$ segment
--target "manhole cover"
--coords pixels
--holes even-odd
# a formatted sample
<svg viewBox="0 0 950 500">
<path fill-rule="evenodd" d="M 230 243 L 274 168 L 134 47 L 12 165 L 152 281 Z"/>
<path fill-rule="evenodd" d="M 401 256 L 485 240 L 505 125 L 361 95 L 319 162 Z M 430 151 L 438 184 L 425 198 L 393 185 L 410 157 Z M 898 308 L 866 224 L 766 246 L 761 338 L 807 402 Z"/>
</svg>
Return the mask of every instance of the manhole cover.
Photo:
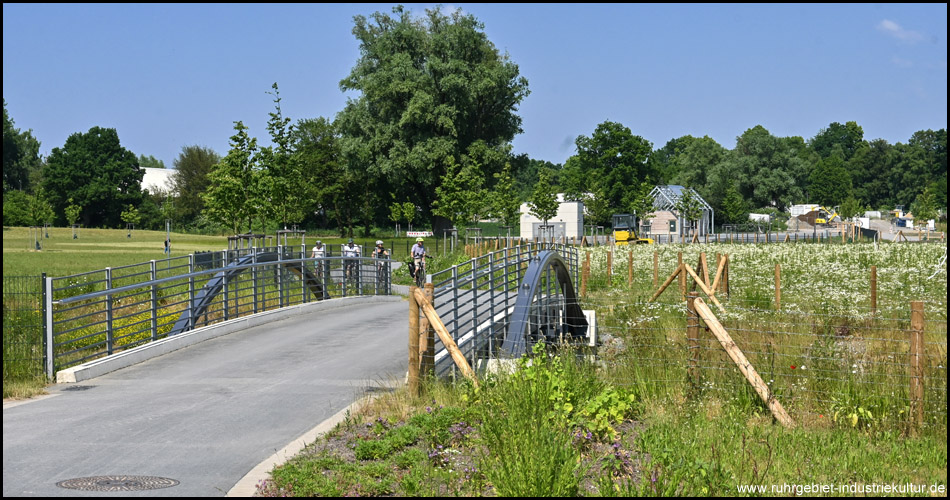
<svg viewBox="0 0 950 500">
<path fill-rule="evenodd" d="M 84 385 L 78 385 L 74 386 L 71 386 L 65 387 L 60 390 L 64 391 L 81 391 L 90 389 L 95 387 L 96 386 Z"/>
<path fill-rule="evenodd" d="M 151 476 L 121 476 L 98 476 L 70 479 L 56 483 L 56 485 L 63 488 L 87 491 L 133 491 L 157 489 L 170 487 L 178 485 L 179 481 L 167 478 Z"/>
</svg>

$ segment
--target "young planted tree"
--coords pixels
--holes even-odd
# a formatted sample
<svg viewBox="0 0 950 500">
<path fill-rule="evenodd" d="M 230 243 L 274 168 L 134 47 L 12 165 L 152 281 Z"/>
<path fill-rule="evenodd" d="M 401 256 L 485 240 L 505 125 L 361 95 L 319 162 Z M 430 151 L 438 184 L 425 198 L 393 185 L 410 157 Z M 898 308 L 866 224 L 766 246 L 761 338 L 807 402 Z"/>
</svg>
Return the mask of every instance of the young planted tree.
<svg viewBox="0 0 950 500">
<path fill-rule="evenodd" d="M 511 174 L 511 164 L 507 162 L 502 172 L 495 174 L 496 184 L 490 194 L 490 211 L 493 216 L 499 219 L 507 226 L 514 226 L 519 222 L 520 210 L 520 201 L 514 186 L 514 180 Z"/>
<path fill-rule="evenodd" d="M 688 222 L 688 236 L 692 236 L 694 231 L 696 222 L 702 217 L 702 213 L 703 207 L 697 196 L 694 193 L 692 189 L 686 188 L 682 191 L 682 195 L 673 208 L 678 212 L 678 214 Z"/>
<path fill-rule="evenodd" d="M 241 121 L 237 121 L 234 128 L 237 132 L 231 138 L 231 149 L 225 158 L 213 167 L 209 175 L 210 187 L 203 196 L 206 214 L 209 218 L 232 228 L 237 234 L 242 221 L 246 221 L 251 232 L 253 217 L 259 213 L 264 200 L 262 200 L 257 189 L 259 175 L 257 171 L 258 153 L 257 140 L 246 133 L 248 129 Z"/>
<path fill-rule="evenodd" d="M 553 174 L 549 168 L 542 168 L 539 172 L 539 176 L 530 200 L 528 201 L 529 213 L 537 218 L 542 220 L 544 226 L 548 226 L 548 221 L 554 218 L 557 214 L 560 203 L 557 198 L 557 193 L 551 179 Z"/>
<path fill-rule="evenodd" d="M 121 219 L 127 224 L 128 230 L 127 237 L 131 238 L 132 231 L 135 225 L 139 222 L 140 218 L 139 212 L 135 206 L 129 204 L 128 208 L 121 213 Z"/>
</svg>

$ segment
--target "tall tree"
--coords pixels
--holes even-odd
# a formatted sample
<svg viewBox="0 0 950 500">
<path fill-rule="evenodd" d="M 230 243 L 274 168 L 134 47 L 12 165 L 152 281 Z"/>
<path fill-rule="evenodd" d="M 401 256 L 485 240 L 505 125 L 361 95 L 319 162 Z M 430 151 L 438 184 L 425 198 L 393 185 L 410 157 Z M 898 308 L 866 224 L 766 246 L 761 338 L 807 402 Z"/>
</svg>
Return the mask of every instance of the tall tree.
<svg viewBox="0 0 950 500">
<path fill-rule="evenodd" d="M 815 202 L 828 207 L 841 204 L 847 197 L 852 195 L 851 191 L 852 185 L 850 175 L 844 164 L 844 160 L 837 154 L 832 155 L 819 161 L 810 176 L 809 191 L 810 198 Z"/>
<path fill-rule="evenodd" d="M 177 206 L 181 220 L 187 222 L 192 220 L 204 210 L 204 202 L 201 195 L 209 188 L 209 173 L 214 165 L 220 162 L 221 158 L 213 149 L 196 145 L 182 146 L 182 150 L 174 161 L 175 172 L 171 176 L 173 191 L 177 198 Z"/>
<path fill-rule="evenodd" d="M 358 182 L 361 175 L 357 169 L 345 169 L 342 162 L 339 136 L 335 125 L 327 119 L 322 117 L 314 119 L 302 119 L 298 121 L 291 135 L 292 139 L 293 159 L 300 174 L 300 188 L 304 199 L 310 202 L 307 211 L 321 213 L 336 222 L 341 235 L 352 236 L 354 223 L 359 209 L 355 204 L 366 187 Z"/>
<path fill-rule="evenodd" d="M 156 159 L 153 155 L 145 156 L 144 154 L 140 154 L 138 157 L 139 164 L 141 168 L 158 168 L 162 169 L 167 168 L 162 160 Z"/>
<path fill-rule="evenodd" d="M 851 159 L 862 146 L 866 144 L 863 139 L 863 129 L 855 121 L 849 121 L 843 125 L 837 122 L 833 122 L 826 128 L 821 129 L 818 134 L 809 141 L 809 147 L 822 159 L 830 156 L 837 148 L 842 159 L 847 162 Z"/>
<path fill-rule="evenodd" d="M 120 227 L 120 214 L 124 206 L 141 204 L 142 197 L 141 182 L 144 174 L 135 155 L 121 146 L 116 129 L 93 127 L 86 133 L 71 134 L 62 148 L 53 148 L 45 167 L 44 178 L 44 187 L 56 212 L 62 214 L 70 197 L 84 209 L 81 215 L 83 223 L 87 226 Z"/>
<path fill-rule="evenodd" d="M 209 174 L 209 189 L 202 195 L 209 218 L 232 228 L 234 233 L 238 233 L 242 221 L 247 221 L 247 230 L 251 231 L 253 224 L 253 217 L 259 215 L 263 202 L 258 191 L 259 175 L 257 168 L 258 156 L 257 139 L 249 136 L 247 132 L 248 128 L 241 121 L 237 121 L 234 128 L 236 132 L 231 138 L 230 143 L 231 148 L 226 157 L 212 168 Z"/>
<path fill-rule="evenodd" d="M 31 178 L 43 167 L 39 152 L 40 142 L 32 136 L 32 130 L 22 132 L 14 127 L 14 121 L 9 116 L 4 98 L 3 103 L 3 194 L 7 193 L 11 189 L 32 192 Z"/>
<path fill-rule="evenodd" d="M 639 136 L 634 136 L 630 129 L 617 122 L 606 121 L 598 125 L 591 136 L 579 136 L 576 140 L 577 154 L 568 159 L 562 172 L 565 188 L 565 192 L 577 196 L 591 191 L 596 181 L 602 189 L 608 210 L 617 210 L 624 206 L 624 199 L 631 186 L 635 186 L 644 181 L 653 183 L 657 177 L 657 173 L 650 170 L 647 160 L 652 151 L 651 143 Z"/>
<path fill-rule="evenodd" d="M 809 170 L 805 142 L 799 137 L 778 138 L 772 135 L 760 124 L 743 133 L 737 140 L 736 148 L 717 167 L 717 178 L 713 182 L 717 187 L 711 190 L 724 195 L 730 181 L 729 177 L 738 181 L 739 192 L 754 207 L 774 207 L 782 212 L 791 204 L 799 203 L 804 197 L 804 192 Z"/>
<path fill-rule="evenodd" d="M 434 203 L 433 214 L 444 217 L 452 222 L 455 228 L 461 230 L 468 224 L 476 222 L 487 206 L 482 178 L 477 164 L 458 165 L 450 159 L 448 171 L 442 183 L 436 190 L 438 197 Z"/>
<path fill-rule="evenodd" d="M 352 71 L 340 84 L 341 90 L 359 92 L 359 98 L 349 100 L 336 120 L 341 127 L 345 168 L 365 172 L 364 186 L 371 192 L 391 192 L 399 199 L 411 199 L 428 212 L 450 164 L 449 157 L 461 165 L 478 164 L 483 178 L 489 178 L 503 167 L 509 143 L 521 129 L 521 119 L 516 113 L 518 105 L 528 93 L 527 80 L 519 75 L 518 66 L 497 50 L 484 33 L 484 25 L 473 16 L 458 10 L 447 16 L 439 8 L 427 10 L 425 18 L 415 19 L 401 6 L 395 6 L 391 15 L 378 12 L 369 17 L 355 16 L 353 33 L 359 42 L 361 56 Z"/>
</svg>

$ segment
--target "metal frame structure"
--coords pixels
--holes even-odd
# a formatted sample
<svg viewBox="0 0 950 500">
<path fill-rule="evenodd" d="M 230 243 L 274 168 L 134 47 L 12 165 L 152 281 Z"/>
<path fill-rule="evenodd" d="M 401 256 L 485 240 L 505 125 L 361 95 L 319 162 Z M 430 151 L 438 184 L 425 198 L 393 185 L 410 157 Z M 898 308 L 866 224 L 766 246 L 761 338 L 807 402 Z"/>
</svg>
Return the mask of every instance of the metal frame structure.
<svg viewBox="0 0 950 500">
<path fill-rule="evenodd" d="M 678 185 L 658 185 L 649 193 L 653 200 L 653 206 L 656 211 L 671 211 L 677 218 L 677 232 L 681 237 L 684 233 L 684 223 L 687 221 L 678 212 L 675 207 L 679 202 L 683 195 L 684 191 L 691 192 L 693 195 L 702 206 L 702 216 L 697 223 L 697 233 L 700 237 L 705 234 L 713 234 L 714 222 L 714 210 L 694 189 L 685 187 Z"/>
<path fill-rule="evenodd" d="M 197 328 L 269 310 L 337 297 L 361 295 L 391 295 L 391 259 L 357 258 L 340 257 L 308 258 L 305 247 L 295 248 L 281 246 L 201 253 L 55 278 L 46 278 L 44 284 L 44 326 L 47 349 L 46 372 L 51 379 L 58 370 Z M 346 261 L 358 260 L 356 276 L 344 277 Z M 385 268 L 382 273 L 377 268 L 380 264 Z"/>
</svg>

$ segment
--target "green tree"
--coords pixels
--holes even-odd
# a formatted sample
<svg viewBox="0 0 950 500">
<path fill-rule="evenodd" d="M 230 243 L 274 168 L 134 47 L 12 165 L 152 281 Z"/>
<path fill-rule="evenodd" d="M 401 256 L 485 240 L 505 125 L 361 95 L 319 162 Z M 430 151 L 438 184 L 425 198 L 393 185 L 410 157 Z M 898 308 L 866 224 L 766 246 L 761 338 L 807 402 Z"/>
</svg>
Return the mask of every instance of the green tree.
<svg viewBox="0 0 950 500">
<path fill-rule="evenodd" d="M 628 199 L 626 200 L 625 205 L 630 212 L 636 215 L 642 232 L 644 228 L 649 226 L 649 219 L 654 218 L 654 200 L 650 193 L 654 187 L 651 183 L 644 181 L 630 190 Z"/>
<path fill-rule="evenodd" d="M 274 97 L 275 111 L 270 113 L 267 128 L 273 144 L 260 150 L 260 162 L 262 177 L 262 194 L 268 201 L 262 205 L 268 214 L 286 227 L 288 223 L 301 222 L 305 216 L 308 204 L 301 195 L 299 184 L 301 177 L 297 162 L 291 161 L 292 155 L 293 127 L 291 119 L 282 115 L 281 99 L 276 81 L 272 86 L 273 92 L 266 92 Z"/>
<path fill-rule="evenodd" d="M 736 148 L 720 162 L 711 174 L 713 178 L 709 183 L 710 198 L 716 202 L 722 199 L 730 183 L 738 181 L 738 191 L 752 206 L 761 207 L 773 206 L 783 212 L 790 204 L 799 203 L 804 197 L 804 188 L 807 184 L 810 163 L 807 157 L 807 147 L 800 137 L 779 138 L 772 135 L 760 124 L 743 133 L 737 140 Z"/>
<path fill-rule="evenodd" d="M 490 210 L 491 214 L 502 221 L 503 225 L 514 226 L 518 224 L 520 216 L 520 200 L 515 189 L 514 180 L 511 174 L 512 166 L 507 162 L 502 172 L 494 174 L 495 182 L 494 188 L 490 192 L 489 197 L 491 209 Z"/>
<path fill-rule="evenodd" d="M 5 193 L 3 197 L 3 226 L 28 226 L 32 224 L 30 216 L 30 207 L 33 197 L 25 192 L 17 189 L 13 189 Z"/>
<path fill-rule="evenodd" d="M 121 217 L 122 221 L 129 225 L 129 232 L 128 234 L 131 238 L 131 231 L 134 226 L 141 220 L 141 216 L 137 208 L 133 205 L 129 205 L 126 210 L 121 213 Z"/>
<path fill-rule="evenodd" d="M 348 76 L 340 82 L 341 91 L 358 91 L 359 98 L 350 99 L 337 119 L 342 135 L 345 168 L 367 172 L 363 187 L 369 192 L 390 192 L 398 199 L 411 199 L 428 212 L 437 196 L 436 189 L 445 179 L 451 159 L 461 165 L 479 165 L 481 178 L 489 178 L 503 167 L 511 139 L 521 131 L 521 120 L 515 110 L 528 93 L 527 80 L 519 75 L 518 67 L 496 49 L 484 33 L 484 25 L 473 16 L 458 10 L 448 16 L 439 9 L 427 10 L 425 18 L 415 19 L 401 6 L 395 6 L 390 15 L 377 12 L 368 18 L 355 16 L 353 33 L 359 42 L 361 56 Z"/>
<path fill-rule="evenodd" d="M 478 164 L 459 165 L 449 159 L 449 169 L 442 183 L 436 190 L 438 197 L 434 203 L 433 214 L 444 217 L 453 223 L 455 228 L 461 230 L 469 223 L 477 223 L 479 216 L 483 214 L 486 204 L 482 178 L 479 172 Z"/>
<path fill-rule="evenodd" d="M 828 206 L 838 205 L 851 194 L 851 178 L 843 160 L 837 153 L 819 161 L 815 167 L 809 179 L 809 196 L 813 202 Z"/>
<path fill-rule="evenodd" d="M 43 189 L 41 188 L 31 196 L 30 203 L 30 214 L 31 224 L 38 226 L 52 222 L 55 217 L 55 213 Z"/>
<path fill-rule="evenodd" d="M 74 203 L 74 199 L 69 198 L 67 202 L 68 204 L 64 210 L 65 219 L 68 225 L 71 226 L 75 224 L 79 218 L 82 212 L 82 207 Z"/>
<path fill-rule="evenodd" d="M 934 194 L 928 186 L 918 195 L 912 207 L 912 211 L 916 220 L 923 224 L 930 220 L 938 218 L 937 207 Z"/>
<path fill-rule="evenodd" d="M 678 215 L 687 221 L 689 230 L 688 234 L 690 237 L 695 229 L 696 222 L 702 217 L 703 211 L 703 207 L 698 196 L 692 189 L 685 187 L 682 192 L 682 194 L 675 204 L 674 209 Z"/>
<path fill-rule="evenodd" d="M 836 149 L 844 161 L 849 161 L 861 147 L 866 145 L 863 139 L 863 129 L 853 121 L 849 121 L 844 125 L 834 121 L 828 127 L 820 130 L 818 134 L 809 141 L 808 145 L 821 159 L 828 158 Z"/>
<path fill-rule="evenodd" d="M 731 185 L 727 190 L 717 213 L 717 218 L 721 223 L 728 224 L 738 224 L 748 222 L 750 210 L 745 200 L 743 199 L 735 185 Z"/>
<path fill-rule="evenodd" d="M 6 194 L 10 190 L 19 190 L 27 192 L 33 192 L 32 178 L 42 167 L 42 161 L 39 154 L 40 142 L 32 136 L 32 130 L 22 132 L 14 127 L 14 122 L 9 116 L 4 98 L 3 105 L 3 193 Z"/>
<path fill-rule="evenodd" d="M 196 145 L 183 146 L 181 151 L 173 163 L 175 171 L 171 176 L 173 192 L 177 198 L 178 215 L 182 221 L 189 222 L 195 219 L 204 209 L 204 203 L 202 195 L 209 187 L 209 174 L 213 166 L 221 161 L 221 157 L 213 149 Z"/>
<path fill-rule="evenodd" d="M 840 205 L 838 212 L 842 219 L 843 220 L 851 219 L 863 213 L 866 207 L 852 194 L 847 197 Z"/>
<path fill-rule="evenodd" d="M 62 213 L 69 198 L 74 199 L 76 204 L 83 207 L 81 218 L 86 226 L 118 227 L 120 223 L 119 214 L 124 206 L 141 204 L 143 194 L 140 185 L 145 172 L 139 167 L 136 155 L 121 146 L 116 129 L 93 127 L 86 133 L 71 134 L 62 148 L 53 148 L 45 167 L 44 178 L 44 187 L 57 213 Z"/>
<path fill-rule="evenodd" d="M 248 128 L 240 121 L 236 121 L 234 128 L 236 132 L 231 138 L 229 152 L 222 161 L 214 166 L 209 174 L 209 189 L 202 195 L 205 205 L 207 214 L 209 218 L 231 228 L 237 234 L 242 221 L 247 221 L 248 232 L 253 228 L 253 218 L 260 213 L 260 206 L 264 201 L 260 198 L 258 187 L 257 157 L 258 150 L 256 138 L 250 137 L 247 132 Z"/>
<path fill-rule="evenodd" d="M 301 177 L 300 188 L 304 198 L 310 202 L 309 211 L 326 214 L 328 218 L 335 220 L 341 235 L 353 236 L 353 226 L 358 210 L 353 201 L 359 199 L 365 186 L 358 182 L 362 176 L 358 170 L 344 168 L 341 157 L 341 145 L 336 126 L 325 118 L 299 120 L 292 134 L 293 158 Z"/>
<path fill-rule="evenodd" d="M 142 168 L 158 168 L 162 169 L 167 168 L 162 160 L 156 159 L 153 155 L 145 156 L 144 154 L 140 154 L 138 157 L 139 166 Z"/>
<path fill-rule="evenodd" d="M 559 208 L 559 204 L 556 191 L 551 180 L 553 176 L 553 172 L 546 168 L 542 168 L 539 172 L 539 178 L 535 185 L 534 191 L 528 203 L 529 213 L 541 220 L 546 227 L 548 220 L 553 219 L 557 214 Z"/>
<path fill-rule="evenodd" d="M 580 136 L 576 139 L 577 154 L 568 159 L 562 173 L 564 191 L 571 199 L 593 191 L 595 180 L 601 189 L 609 211 L 622 207 L 629 188 L 643 181 L 653 183 L 657 176 L 656 172 L 651 171 L 647 160 L 652 151 L 651 143 L 639 136 L 633 135 L 630 129 L 617 122 L 606 121 L 598 125 L 590 137 Z"/>
</svg>

